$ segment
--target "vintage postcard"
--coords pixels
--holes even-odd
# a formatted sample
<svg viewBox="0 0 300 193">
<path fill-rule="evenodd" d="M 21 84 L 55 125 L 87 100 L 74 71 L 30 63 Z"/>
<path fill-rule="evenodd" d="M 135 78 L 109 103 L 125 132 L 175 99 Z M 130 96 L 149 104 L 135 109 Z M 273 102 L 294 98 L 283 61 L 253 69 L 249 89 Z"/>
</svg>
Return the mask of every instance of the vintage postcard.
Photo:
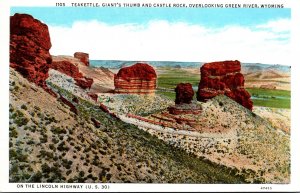
<svg viewBox="0 0 300 193">
<path fill-rule="evenodd" d="M 296 163 L 300 160 L 296 150 L 299 133 L 297 116 L 297 83 L 299 79 L 295 50 L 299 47 L 295 34 L 300 31 L 295 27 L 295 21 L 299 14 L 296 4 L 281 0 L 265 1 L 122 1 L 60 1 L 22 1 L 3 2 L 1 20 L 4 24 L 1 51 L 2 76 L 1 81 L 5 95 L 3 99 L 1 145 L 2 160 L 1 179 L 1 191 L 33 192 L 38 191 L 140 191 L 299 191 L 299 168 Z"/>
</svg>

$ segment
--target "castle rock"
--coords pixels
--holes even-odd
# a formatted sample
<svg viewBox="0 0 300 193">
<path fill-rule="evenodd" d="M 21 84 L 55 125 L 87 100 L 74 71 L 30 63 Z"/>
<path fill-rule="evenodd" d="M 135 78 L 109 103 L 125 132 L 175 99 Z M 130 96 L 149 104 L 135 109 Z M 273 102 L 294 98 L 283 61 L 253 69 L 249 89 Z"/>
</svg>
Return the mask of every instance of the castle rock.
<svg viewBox="0 0 300 193">
<path fill-rule="evenodd" d="M 201 80 L 198 87 L 197 98 L 198 101 L 206 101 L 220 94 L 223 94 L 229 97 L 248 109 L 252 110 L 253 106 L 253 103 L 250 98 L 252 96 L 244 89 L 244 77 L 241 73 L 241 63 L 236 60 L 234 61 L 226 61 L 207 63 L 202 66 L 200 70 L 201 72 Z"/>
</svg>

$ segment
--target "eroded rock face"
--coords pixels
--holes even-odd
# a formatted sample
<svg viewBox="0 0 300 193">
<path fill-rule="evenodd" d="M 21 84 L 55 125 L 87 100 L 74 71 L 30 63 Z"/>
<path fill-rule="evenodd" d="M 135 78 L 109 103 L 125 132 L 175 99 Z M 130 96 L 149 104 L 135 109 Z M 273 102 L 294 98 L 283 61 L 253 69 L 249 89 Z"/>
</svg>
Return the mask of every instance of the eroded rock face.
<svg viewBox="0 0 300 193">
<path fill-rule="evenodd" d="M 92 78 L 84 77 L 82 78 L 77 78 L 73 79 L 75 80 L 77 85 L 84 89 L 90 89 L 93 83 L 93 79 Z"/>
<path fill-rule="evenodd" d="M 61 59 L 54 57 L 54 59 L 50 67 L 51 68 L 67 75 L 75 79 L 77 85 L 84 89 L 91 88 L 92 83 L 93 85 L 93 80 L 94 79 L 83 76 L 83 75 L 79 70 L 78 66 L 75 64 L 69 61 Z"/>
<path fill-rule="evenodd" d="M 175 103 L 178 104 L 187 103 L 187 104 L 191 103 L 192 100 L 194 95 L 194 91 L 191 84 L 189 83 L 181 83 L 177 85 L 175 89 L 176 95 Z"/>
<path fill-rule="evenodd" d="M 61 61 L 54 60 L 50 66 L 50 68 L 54 69 L 74 78 L 83 78 L 83 76 L 80 72 L 77 66 L 72 63 L 68 61 L 61 60 Z"/>
<path fill-rule="evenodd" d="M 121 68 L 115 77 L 114 76 L 115 93 L 137 94 L 150 94 L 155 93 L 157 76 L 155 70 L 149 65 L 145 63 L 137 63 L 129 67 L 127 67 Z"/>
<path fill-rule="evenodd" d="M 49 55 L 49 50 L 51 47 L 50 37 L 47 25 L 34 18 L 30 15 L 26 14 L 16 14 L 10 17 L 10 66 L 14 68 L 30 81 L 48 90 L 45 80 L 47 79 L 49 66 L 52 62 L 52 58 L 50 54 Z"/>
<path fill-rule="evenodd" d="M 79 52 L 75 52 L 74 54 L 74 58 L 77 58 L 78 59 L 87 66 L 89 66 L 89 54 L 87 53 Z"/>
<path fill-rule="evenodd" d="M 244 89 L 244 76 L 240 73 L 241 69 L 241 65 L 239 61 L 227 61 L 207 63 L 202 66 L 200 70 L 201 72 L 201 80 L 198 87 L 197 98 L 198 101 L 205 101 L 214 97 L 220 94 L 223 94 L 231 98 L 245 107 L 252 110 L 253 106 L 253 103 L 250 98 L 250 94 Z"/>
</svg>

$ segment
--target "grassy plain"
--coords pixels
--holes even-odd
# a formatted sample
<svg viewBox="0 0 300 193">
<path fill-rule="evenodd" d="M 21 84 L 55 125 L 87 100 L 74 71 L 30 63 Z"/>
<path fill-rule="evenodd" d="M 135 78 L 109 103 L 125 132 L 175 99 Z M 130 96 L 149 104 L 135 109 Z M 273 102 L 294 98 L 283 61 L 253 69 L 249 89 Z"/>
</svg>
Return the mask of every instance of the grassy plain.
<svg viewBox="0 0 300 193">
<path fill-rule="evenodd" d="M 291 93 L 290 91 L 282 90 L 260 89 L 262 88 L 247 88 L 247 91 L 251 93 L 251 96 L 253 96 L 253 98 L 252 100 L 255 106 L 261 106 L 279 108 L 290 108 L 291 100 L 290 101 Z"/>
<path fill-rule="evenodd" d="M 159 88 L 163 88 L 174 89 L 178 83 L 190 83 L 194 86 L 198 86 L 198 84 L 200 80 L 200 76 L 197 74 L 188 72 L 187 70 L 175 68 L 167 67 L 163 67 L 158 70 L 159 75 L 158 76 L 158 86 Z"/>
</svg>

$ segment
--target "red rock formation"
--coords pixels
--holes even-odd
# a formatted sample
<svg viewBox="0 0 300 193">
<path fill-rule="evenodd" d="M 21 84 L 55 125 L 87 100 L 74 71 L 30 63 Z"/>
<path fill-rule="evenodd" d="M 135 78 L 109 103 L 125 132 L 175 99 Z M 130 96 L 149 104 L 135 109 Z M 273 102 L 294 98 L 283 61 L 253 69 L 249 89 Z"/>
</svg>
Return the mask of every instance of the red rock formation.
<svg viewBox="0 0 300 193">
<path fill-rule="evenodd" d="M 120 118 L 114 113 L 109 110 L 108 107 L 101 103 L 100 104 L 99 108 L 104 112 L 109 114 L 111 116 L 119 120 Z"/>
<path fill-rule="evenodd" d="M 78 104 L 79 103 L 79 99 L 76 97 L 75 96 L 72 100 L 73 102 Z"/>
<path fill-rule="evenodd" d="M 50 66 L 50 68 L 54 69 L 60 72 L 72 77 L 76 82 L 77 85 L 84 89 L 91 88 L 91 86 L 93 83 L 93 79 L 85 77 L 83 75 L 79 70 L 78 66 L 77 65 L 65 60 L 56 60 L 55 62 L 54 60 Z"/>
<path fill-rule="evenodd" d="M 92 98 L 96 103 L 98 99 L 98 95 L 94 93 L 88 93 L 88 95 L 91 99 Z"/>
<path fill-rule="evenodd" d="M 83 78 L 83 77 L 82 73 L 81 73 L 76 65 L 68 61 L 53 61 L 49 68 L 51 68 L 65 74 L 74 78 Z"/>
<path fill-rule="evenodd" d="M 91 120 L 96 128 L 100 128 L 101 125 L 99 121 L 98 122 L 95 118 L 91 118 Z"/>
<path fill-rule="evenodd" d="M 191 84 L 189 83 L 181 83 L 177 85 L 175 89 L 176 95 L 175 103 L 178 104 L 187 103 L 187 104 L 191 103 L 192 100 L 194 95 L 194 91 Z"/>
<path fill-rule="evenodd" d="M 224 94 L 252 111 L 253 104 L 250 98 L 250 94 L 244 89 L 244 76 L 240 73 L 241 69 L 241 65 L 239 61 L 235 61 L 229 61 L 206 63 L 201 68 L 201 80 L 198 87 L 197 98 L 200 101 L 205 101 L 214 97 L 220 94 Z"/>
<path fill-rule="evenodd" d="M 100 106 L 99 106 L 102 111 L 109 114 L 110 112 L 107 107 L 103 104 L 101 102 Z"/>
<path fill-rule="evenodd" d="M 93 79 L 91 78 L 84 77 L 82 78 L 77 78 L 73 79 L 75 80 L 77 85 L 84 89 L 88 89 L 86 88 L 90 89 L 93 83 Z"/>
<path fill-rule="evenodd" d="M 47 79 L 48 75 L 49 64 L 52 62 L 52 58 L 49 52 L 51 45 L 49 33 L 47 25 L 34 18 L 30 15 L 24 14 L 16 14 L 10 17 L 10 66 L 14 68 L 30 81 L 44 88 L 45 90 L 50 91 L 47 87 L 45 80 Z"/>
<path fill-rule="evenodd" d="M 87 66 L 89 66 L 89 54 L 81 52 L 75 52 L 74 54 L 74 58 L 77 58 L 78 59 Z"/>
<path fill-rule="evenodd" d="M 131 118 L 133 118 L 146 122 L 153 124 L 158 125 L 165 127 L 171 127 L 171 125 L 167 123 L 163 122 L 159 122 L 145 118 L 137 115 L 131 114 L 128 113 L 127 116 Z"/>
<path fill-rule="evenodd" d="M 59 100 L 60 100 L 65 104 L 70 107 L 70 111 L 76 114 L 77 116 L 78 112 L 76 106 L 61 95 L 60 96 Z"/>
<path fill-rule="evenodd" d="M 137 63 L 129 67 L 127 67 L 121 68 L 117 74 L 114 78 L 115 92 L 118 93 L 125 93 L 130 94 L 128 93 L 139 94 L 150 94 L 155 92 L 156 86 L 156 82 L 157 76 L 155 70 L 149 65 L 145 63 Z"/>
</svg>

